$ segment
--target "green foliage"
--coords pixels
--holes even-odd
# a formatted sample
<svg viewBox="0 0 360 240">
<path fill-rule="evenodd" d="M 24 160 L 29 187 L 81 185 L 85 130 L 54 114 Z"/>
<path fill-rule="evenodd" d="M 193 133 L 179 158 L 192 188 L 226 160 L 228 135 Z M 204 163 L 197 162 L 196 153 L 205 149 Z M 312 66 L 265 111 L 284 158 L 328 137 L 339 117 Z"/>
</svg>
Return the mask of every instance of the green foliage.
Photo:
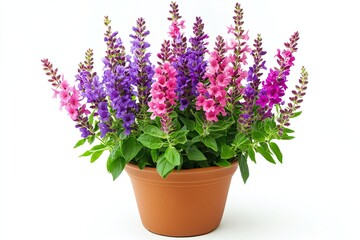
<svg viewBox="0 0 360 240">
<path fill-rule="evenodd" d="M 275 164 L 275 160 L 273 159 L 272 154 L 269 150 L 269 149 L 261 145 L 260 145 L 255 148 L 257 152 L 261 154 L 266 160 L 274 164 Z"/>
<path fill-rule="evenodd" d="M 205 136 L 202 141 L 205 145 L 206 146 L 211 149 L 215 151 L 215 152 L 219 150 L 218 149 L 216 141 L 213 137 L 209 136 Z"/>
<path fill-rule="evenodd" d="M 130 162 L 139 152 L 142 148 L 143 146 L 138 142 L 134 136 L 131 136 L 129 137 L 123 141 L 122 148 L 122 154 L 126 162 Z"/>
<path fill-rule="evenodd" d="M 194 161 L 202 161 L 207 159 L 203 153 L 194 145 L 191 145 L 186 151 L 188 159 Z"/>
<path fill-rule="evenodd" d="M 157 138 L 166 138 L 166 134 L 162 131 L 156 126 L 150 125 L 148 125 L 143 129 L 144 133 L 148 133 L 147 134 Z"/>
<path fill-rule="evenodd" d="M 169 137 L 170 140 L 174 146 L 178 144 L 185 144 L 187 141 L 187 137 L 186 137 L 188 132 L 190 132 L 187 130 L 180 130 L 176 131 L 170 134 Z"/>
<path fill-rule="evenodd" d="M 221 159 L 230 159 L 234 158 L 236 154 L 234 150 L 229 146 L 225 144 L 226 145 L 222 145 L 221 150 Z"/>
<path fill-rule="evenodd" d="M 272 142 L 270 142 L 269 145 L 271 150 L 275 155 L 277 159 L 278 159 L 281 164 L 282 162 L 282 160 L 283 156 L 280 150 L 280 149 L 276 143 Z"/>
<path fill-rule="evenodd" d="M 125 167 L 127 162 L 125 160 L 122 156 L 122 148 L 121 143 L 118 143 L 111 151 L 107 161 L 107 169 L 112 175 L 114 180 L 119 176 Z"/>
<path fill-rule="evenodd" d="M 247 161 L 247 156 L 242 154 L 241 154 L 239 158 L 238 159 L 239 166 L 242 178 L 244 183 L 246 183 L 247 180 L 249 176 L 249 171 Z"/>
<path fill-rule="evenodd" d="M 75 144 L 74 148 L 76 148 L 83 145 L 86 141 L 86 139 L 85 138 L 80 140 Z"/>
<path fill-rule="evenodd" d="M 231 166 L 231 163 L 224 159 L 219 159 L 215 161 L 215 164 L 218 166 L 223 167 L 227 167 Z"/>
<path fill-rule="evenodd" d="M 144 133 L 137 139 L 142 145 L 150 149 L 157 149 L 161 148 L 164 144 L 160 138 L 154 136 L 149 134 L 150 133 Z"/>
<path fill-rule="evenodd" d="M 179 153 L 174 147 L 170 146 L 166 149 L 164 156 L 165 156 L 166 161 L 175 166 L 181 165 L 180 164 L 180 155 Z"/>
<path fill-rule="evenodd" d="M 100 151 L 96 151 L 91 155 L 90 162 L 92 163 L 96 161 L 102 154 L 104 151 L 105 150 L 98 150 Z"/>
<path fill-rule="evenodd" d="M 168 159 L 163 155 L 158 159 L 156 167 L 157 172 L 164 178 L 166 178 L 175 167 L 176 165 L 168 161 Z"/>
</svg>

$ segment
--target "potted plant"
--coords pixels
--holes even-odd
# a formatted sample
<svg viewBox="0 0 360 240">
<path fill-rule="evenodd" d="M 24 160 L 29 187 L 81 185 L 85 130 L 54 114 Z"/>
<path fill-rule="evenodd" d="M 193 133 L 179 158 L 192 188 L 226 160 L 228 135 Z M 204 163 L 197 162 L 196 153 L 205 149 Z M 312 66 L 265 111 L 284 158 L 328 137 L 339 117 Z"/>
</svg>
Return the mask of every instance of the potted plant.
<svg viewBox="0 0 360 240">
<path fill-rule="evenodd" d="M 47 58 L 41 61 L 56 96 L 82 134 L 82 139 L 77 142 L 75 148 L 87 143 L 95 145 L 80 156 L 90 157 L 90 162 L 95 162 L 105 151 L 109 152 L 106 166 L 115 181 L 125 168 L 131 178 L 143 224 L 149 231 L 170 236 L 190 236 L 204 234 L 216 228 L 221 220 L 232 175 L 239 166 L 244 184 L 249 177 L 248 160 L 256 163 L 256 156 L 260 155 L 271 163 L 282 162 L 283 157 L 276 141 L 292 139 L 294 131 L 288 128 L 290 119 L 300 115 L 299 107 L 307 87 L 308 74 L 305 68 L 301 69 L 299 83 L 285 104 L 285 94 L 300 34 L 296 31 L 276 54 L 277 65 L 268 68 L 264 59 L 266 53 L 263 49 L 261 36 L 257 35 L 252 45 L 244 28 L 243 11 L 239 3 L 235 5 L 233 24 L 228 27 L 229 41 L 220 36 L 216 36 L 214 49 L 207 48 L 209 38 L 204 29 L 204 24 L 200 16 L 195 19 L 192 36 L 188 39 L 182 31 L 185 26 L 176 3 L 171 2 L 169 38 L 163 42 L 155 64 L 147 50 L 150 45 L 145 39 L 149 33 L 143 18 L 138 18 L 131 37 L 131 49 L 127 52 L 122 41 L 112 29 L 108 16 L 104 21 L 106 28 L 104 40 L 107 46 L 102 77 L 93 70 L 93 50 L 87 50 L 84 61 L 79 64 L 74 87 L 58 74 L 58 70 Z"/>
</svg>

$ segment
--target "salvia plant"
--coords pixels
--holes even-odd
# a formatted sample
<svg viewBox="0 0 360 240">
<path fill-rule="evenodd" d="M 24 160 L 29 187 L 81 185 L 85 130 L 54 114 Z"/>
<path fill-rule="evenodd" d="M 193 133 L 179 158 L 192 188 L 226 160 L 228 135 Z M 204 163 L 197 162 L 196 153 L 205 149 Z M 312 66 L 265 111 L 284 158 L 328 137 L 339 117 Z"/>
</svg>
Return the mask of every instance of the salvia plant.
<svg viewBox="0 0 360 240">
<path fill-rule="evenodd" d="M 180 15 L 177 3 L 170 3 L 169 29 L 169 37 L 161 44 L 156 63 L 152 62 L 148 50 L 150 44 L 146 41 L 149 31 L 143 18 L 138 19 L 131 35 L 131 47 L 127 52 L 117 32 L 112 30 L 110 18 L 105 17 L 104 22 L 106 30 L 104 36 L 106 47 L 102 76 L 94 71 L 93 49 L 86 50 L 84 61 L 79 63 L 74 85 L 69 84 L 48 59 L 43 59 L 42 64 L 54 92 L 54 96 L 59 99 L 61 107 L 66 110 L 80 132 L 82 139 L 77 142 L 75 148 L 87 143 L 95 145 L 80 156 L 90 156 L 90 163 L 95 161 L 106 151 L 110 152 L 107 161 L 107 169 L 116 180 L 128 163 L 137 164 L 141 170 L 146 166 L 155 168 L 164 179 L 173 170 L 215 166 L 227 167 L 237 160 L 244 183 L 249 177 L 248 158 L 256 164 L 256 156 L 260 155 L 271 163 L 282 162 L 283 157 L 276 141 L 292 139 L 294 131 L 289 128 L 291 118 L 301 115 L 299 108 L 308 85 L 308 73 L 302 66 L 299 82 L 291 92 L 289 99 L 285 99 L 289 76 L 294 63 L 300 33 L 295 32 L 282 48 L 273 53 L 276 59 L 276 66 L 268 67 L 264 58 L 266 53 L 262 46 L 263 38 L 259 35 L 250 43 L 248 32 L 244 29 L 243 10 L 239 3 L 235 5 L 233 23 L 228 28 L 228 37 L 217 36 L 213 49 L 208 48 L 209 37 L 205 32 L 205 25 L 201 17 L 196 17 L 192 30 L 192 35 L 188 38 L 184 35 L 185 22 Z"/>
</svg>

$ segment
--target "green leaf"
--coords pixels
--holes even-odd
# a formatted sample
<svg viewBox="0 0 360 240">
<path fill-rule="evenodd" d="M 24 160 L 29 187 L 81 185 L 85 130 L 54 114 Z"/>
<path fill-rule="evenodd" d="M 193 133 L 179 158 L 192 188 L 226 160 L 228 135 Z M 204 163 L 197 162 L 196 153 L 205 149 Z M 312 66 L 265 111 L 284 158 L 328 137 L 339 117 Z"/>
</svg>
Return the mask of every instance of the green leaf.
<svg viewBox="0 0 360 240">
<path fill-rule="evenodd" d="M 239 159 L 238 160 L 240 170 L 242 178 L 244 183 L 246 183 L 247 180 L 249 176 L 249 171 L 247 161 L 247 157 L 242 154 L 241 154 Z"/>
<path fill-rule="evenodd" d="M 163 145 L 163 143 L 161 139 L 150 135 L 146 133 L 144 133 L 137 139 L 141 144 L 150 149 L 158 149 L 162 147 Z"/>
<path fill-rule="evenodd" d="M 230 164 L 227 160 L 223 159 L 219 159 L 215 161 L 215 164 L 218 166 L 223 167 L 227 167 L 231 166 L 231 162 Z"/>
<path fill-rule="evenodd" d="M 295 138 L 294 136 L 290 136 L 286 134 L 284 134 L 279 138 L 282 140 L 291 140 Z"/>
<path fill-rule="evenodd" d="M 167 161 L 173 165 L 176 166 L 180 165 L 180 155 L 178 151 L 174 147 L 170 146 L 166 149 L 166 150 L 164 155 Z"/>
<path fill-rule="evenodd" d="M 186 136 L 189 131 L 190 130 L 180 130 L 175 132 L 174 132 L 170 134 L 170 138 L 173 144 L 174 145 L 181 144 L 185 144 L 187 142 L 187 138 Z"/>
<path fill-rule="evenodd" d="M 256 163 L 255 153 L 253 147 L 251 146 L 249 146 L 248 151 L 249 158 L 254 162 Z"/>
<path fill-rule="evenodd" d="M 112 174 L 113 178 L 113 180 L 117 180 L 116 179 L 121 173 L 125 167 L 126 163 L 125 159 L 121 157 L 114 154 L 115 155 L 111 155 L 110 153 L 110 155 L 107 162 L 107 170 Z M 116 158 L 112 158 L 115 156 L 117 156 Z"/>
<path fill-rule="evenodd" d="M 199 136 L 194 136 L 196 137 L 192 138 L 191 142 L 196 143 L 196 142 L 200 142 L 202 137 L 198 135 Z"/>
<path fill-rule="evenodd" d="M 134 136 L 131 136 L 129 137 L 123 141 L 122 148 L 123 156 L 125 159 L 125 160 L 127 163 L 131 161 L 139 152 L 142 148 L 143 146 L 138 142 Z"/>
<path fill-rule="evenodd" d="M 88 151 L 93 152 L 95 152 L 100 150 L 104 150 L 108 148 L 103 144 L 100 144 L 95 146 Z"/>
<path fill-rule="evenodd" d="M 235 153 L 234 149 L 227 145 L 222 145 L 221 148 L 221 156 L 220 154 L 221 159 L 230 159 L 234 157 L 236 153 Z"/>
<path fill-rule="evenodd" d="M 100 129 L 98 125 L 99 123 L 99 121 L 97 121 L 96 123 L 95 121 L 93 132 L 96 132 L 100 130 L 98 129 Z"/>
<path fill-rule="evenodd" d="M 221 131 L 221 132 L 226 130 L 229 129 L 230 125 L 231 125 L 235 122 L 232 120 L 230 121 L 219 121 L 210 125 L 210 131 L 213 132 Z"/>
<path fill-rule="evenodd" d="M 151 157 L 153 162 L 156 162 L 158 159 L 158 151 L 154 149 L 151 149 L 150 152 Z"/>
<path fill-rule="evenodd" d="M 202 161 L 198 161 L 196 162 L 199 167 L 203 168 L 210 167 L 209 163 L 207 162 L 209 161 L 204 161 L 206 160 Z"/>
<path fill-rule="evenodd" d="M 203 135 L 204 132 L 203 125 L 201 125 L 197 123 L 195 125 L 195 130 L 198 134 Z"/>
<path fill-rule="evenodd" d="M 166 178 L 171 172 L 175 167 L 176 165 L 173 164 L 168 161 L 164 155 L 162 155 L 158 160 L 156 165 L 156 169 L 158 173 L 159 173 L 161 177 Z"/>
<path fill-rule="evenodd" d="M 81 155 L 78 157 L 84 157 L 89 156 L 93 154 L 93 152 L 88 150 L 88 151 L 85 152 Z"/>
<path fill-rule="evenodd" d="M 187 156 L 189 160 L 196 161 L 201 161 L 206 160 L 206 158 L 204 154 L 194 145 L 192 145 L 187 149 L 186 153 L 187 151 Z"/>
<path fill-rule="evenodd" d="M 127 135 L 125 135 L 125 130 L 124 130 L 119 133 L 119 137 L 122 141 L 123 140 L 127 138 Z"/>
<path fill-rule="evenodd" d="M 272 142 L 269 143 L 270 147 L 270 148 L 275 155 L 277 159 L 278 159 L 281 164 L 282 162 L 283 156 L 280 150 L 280 149 L 276 143 Z"/>
<path fill-rule="evenodd" d="M 108 161 L 110 160 L 110 161 L 118 158 L 123 156 L 122 151 L 122 141 L 119 141 L 112 149 L 109 156 Z"/>
<path fill-rule="evenodd" d="M 146 133 L 152 136 L 159 138 L 166 138 L 166 134 L 157 127 L 152 125 L 148 125 L 142 130 Z"/>
<path fill-rule="evenodd" d="M 88 137 L 87 140 L 89 144 L 92 144 L 93 143 L 95 139 L 95 135 L 92 135 Z"/>
<path fill-rule="evenodd" d="M 215 139 L 209 136 L 205 136 L 202 140 L 202 141 L 205 145 L 206 146 L 217 152 L 218 150 L 217 144 Z"/>
<path fill-rule="evenodd" d="M 100 150 L 95 152 L 91 155 L 90 163 L 91 162 L 92 163 L 96 161 L 102 154 L 104 151 L 105 150 Z"/>
<path fill-rule="evenodd" d="M 147 165 L 151 165 L 148 163 L 148 159 L 146 159 L 146 158 L 142 156 L 137 163 L 137 165 L 142 171 Z"/>
<path fill-rule="evenodd" d="M 222 132 L 218 133 L 213 132 L 208 135 L 212 137 L 214 137 L 212 138 L 217 139 L 223 137 L 225 134 L 225 132 L 221 133 Z"/>
<path fill-rule="evenodd" d="M 243 133 L 239 132 L 240 133 L 237 133 L 234 140 L 232 144 L 234 146 L 238 149 L 242 149 L 244 145 L 248 142 L 248 138 Z"/>
<path fill-rule="evenodd" d="M 173 119 L 177 117 L 178 117 L 178 115 L 176 111 L 173 111 L 172 113 L 171 111 L 170 118 Z"/>
<path fill-rule="evenodd" d="M 188 130 L 193 131 L 195 128 L 195 121 L 188 119 L 184 117 L 180 116 L 180 119 L 184 124 L 187 128 Z"/>
<path fill-rule="evenodd" d="M 265 136 L 262 132 L 258 131 L 256 131 L 256 130 L 252 132 L 252 139 L 253 139 L 258 142 L 264 142 L 265 140 Z"/>
<path fill-rule="evenodd" d="M 260 145 L 265 149 L 267 149 L 265 150 L 271 154 L 269 147 L 267 142 L 261 142 Z"/>
<path fill-rule="evenodd" d="M 268 117 L 265 121 L 264 129 L 267 134 L 271 134 L 276 130 L 277 132 L 276 128 L 276 124 L 274 120 L 269 118 Z"/>
<path fill-rule="evenodd" d="M 300 116 L 302 112 L 303 111 L 299 111 L 294 113 L 290 116 L 290 118 L 294 118 Z"/>
<path fill-rule="evenodd" d="M 256 146 L 256 151 L 260 153 L 266 160 L 274 164 L 276 164 L 275 161 L 271 155 L 271 154 L 268 149 L 267 149 L 262 146 L 258 146 L 257 148 Z"/>
<path fill-rule="evenodd" d="M 193 115 L 195 118 L 197 124 L 201 126 L 205 125 L 204 124 L 204 121 L 202 116 L 198 116 L 200 115 L 200 112 L 195 112 L 195 113 L 192 111 L 191 111 Z"/>
<path fill-rule="evenodd" d="M 80 140 L 75 144 L 74 148 L 76 148 L 83 145 L 86 141 L 86 139 L 84 138 Z"/>
<path fill-rule="evenodd" d="M 295 131 L 289 128 L 285 128 L 284 126 L 283 131 L 285 133 L 294 133 Z"/>
<path fill-rule="evenodd" d="M 88 120 L 89 124 L 92 126 L 93 126 L 94 120 L 94 116 L 95 110 L 89 115 Z"/>
</svg>

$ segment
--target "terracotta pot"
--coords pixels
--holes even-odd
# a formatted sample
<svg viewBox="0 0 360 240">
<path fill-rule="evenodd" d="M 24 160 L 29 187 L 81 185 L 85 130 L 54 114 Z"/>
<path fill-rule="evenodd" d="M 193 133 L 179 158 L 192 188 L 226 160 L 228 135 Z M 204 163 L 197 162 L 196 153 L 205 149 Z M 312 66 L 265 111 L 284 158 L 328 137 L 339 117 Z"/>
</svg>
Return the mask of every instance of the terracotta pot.
<svg viewBox="0 0 360 240">
<path fill-rule="evenodd" d="M 131 179 L 141 219 L 145 228 L 154 233 L 162 235 L 180 237 L 201 235 L 210 232 L 218 227 L 222 217 L 226 202 L 228 191 L 232 177 L 238 166 L 237 161 L 230 167 L 213 167 L 174 171 L 165 179 L 161 178 L 154 168 L 147 168 L 140 170 L 137 166 L 130 164 L 126 165 L 126 170 Z"/>
</svg>

